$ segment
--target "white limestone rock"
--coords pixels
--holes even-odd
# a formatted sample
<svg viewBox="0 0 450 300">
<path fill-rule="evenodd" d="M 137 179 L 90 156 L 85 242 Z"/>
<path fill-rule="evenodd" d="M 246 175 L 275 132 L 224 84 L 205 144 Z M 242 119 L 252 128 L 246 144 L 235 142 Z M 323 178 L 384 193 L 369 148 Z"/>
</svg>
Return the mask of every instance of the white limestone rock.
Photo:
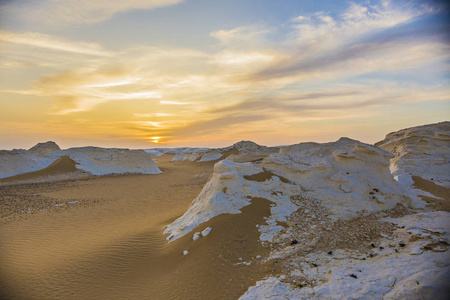
<svg viewBox="0 0 450 300">
<path fill-rule="evenodd" d="M 149 154 L 142 150 L 135 150 L 111 148 L 87 147 L 82 147 L 78 148 L 72 148 L 50 153 L 47 156 L 57 158 L 66 155 L 68 156 L 77 163 L 77 168 L 87 171 L 94 175 L 121 174 L 131 173 L 150 174 L 157 174 L 162 173 L 161 171 L 154 162 Z"/>
<path fill-rule="evenodd" d="M 241 208 L 250 204 L 251 198 L 262 198 L 267 199 L 275 204 L 271 209 L 271 215 L 265 224 L 260 226 L 261 240 L 272 241 L 283 228 L 276 222 L 285 222 L 290 215 L 300 207 L 291 200 L 292 196 L 315 199 L 330 211 L 332 219 L 348 219 L 363 211 L 367 213 L 394 208 L 399 203 L 406 205 L 410 203 L 402 188 L 392 177 L 389 171 L 389 160 L 392 154 L 375 146 L 365 144 L 345 138 L 333 143 L 323 144 L 308 143 L 304 146 L 301 144 L 276 154 L 271 154 L 260 163 L 236 163 L 225 159 L 215 164 L 214 172 L 211 178 L 183 216 L 166 226 L 165 232 L 169 241 L 176 239 L 191 231 L 200 224 L 218 215 L 226 213 L 239 214 Z M 251 175 L 268 173 L 273 175 L 263 181 L 252 179 Z M 341 188 L 343 183 L 351 189 L 346 191 Z"/>
<path fill-rule="evenodd" d="M 0 178 L 4 178 L 14 176 L 20 174 L 37 171 L 44 168 L 48 166 L 58 158 L 56 157 L 37 156 L 33 154 L 26 150 L 21 150 L 15 149 L 10 151 L 4 150 L 0 150 Z"/>
<path fill-rule="evenodd" d="M 395 179 L 406 188 L 411 189 L 413 184 L 412 176 L 417 176 L 445 187 L 450 187 L 450 180 L 449 176 L 450 172 L 450 122 L 444 122 L 440 123 L 409 128 L 387 134 L 385 139 L 375 144 L 376 145 L 393 153 L 394 155 L 390 162 L 390 169 Z M 416 195 L 419 194 L 430 196 L 434 196 L 422 191 L 416 191 Z"/>
</svg>

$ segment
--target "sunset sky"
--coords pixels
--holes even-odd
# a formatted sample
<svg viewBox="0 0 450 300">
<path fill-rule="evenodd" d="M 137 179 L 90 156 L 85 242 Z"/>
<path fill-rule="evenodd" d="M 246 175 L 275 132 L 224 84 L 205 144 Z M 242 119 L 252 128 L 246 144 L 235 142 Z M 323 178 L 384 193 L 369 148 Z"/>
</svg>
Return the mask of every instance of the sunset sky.
<svg viewBox="0 0 450 300">
<path fill-rule="evenodd" d="M 450 120 L 450 44 L 448 7 L 437 1 L 234 0 L 18 0 L 0 2 L 0 149 L 28 148 L 39 142 L 53 140 L 62 147 L 87 146 L 142 148 L 188 146 L 222 147 L 241 140 L 250 140 L 265 145 L 282 145 L 309 141 L 328 142 L 344 136 L 372 143 L 382 139 L 388 132 L 408 127 Z"/>
</svg>

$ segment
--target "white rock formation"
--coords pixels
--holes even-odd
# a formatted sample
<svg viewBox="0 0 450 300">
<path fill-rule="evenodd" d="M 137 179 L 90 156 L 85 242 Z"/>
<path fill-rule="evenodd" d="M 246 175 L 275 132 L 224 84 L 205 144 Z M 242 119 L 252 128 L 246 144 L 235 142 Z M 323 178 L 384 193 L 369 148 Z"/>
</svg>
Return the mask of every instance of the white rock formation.
<svg viewBox="0 0 450 300">
<path fill-rule="evenodd" d="M 176 148 L 153 148 L 148 150 L 157 150 L 163 153 L 164 154 L 171 154 L 175 155 L 181 153 L 192 153 L 198 151 L 206 151 L 210 149 L 208 148 L 202 148 L 184 147 L 180 147 Z"/>
<path fill-rule="evenodd" d="M 172 160 L 173 161 L 197 161 L 201 159 L 203 155 L 204 155 L 208 152 L 205 150 L 195 150 L 192 152 L 184 152 L 176 154 Z"/>
<path fill-rule="evenodd" d="M 154 157 L 162 156 L 163 154 L 164 153 L 158 150 L 152 149 L 145 149 L 143 150 L 151 156 Z"/>
<path fill-rule="evenodd" d="M 214 151 L 209 151 L 202 156 L 199 160 L 199 162 L 209 161 L 213 161 L 219 159 L 224 155 L 218 151 L 216 151 L 212 150 Z"/>
<path fill-rule="evenodd" d="M 329 210 L 332 219 L 350 218 L 361 212 L 368 213 L 393 208 L 398 202 L 408 205 L 409 201 L 401 187 L 393 180 L 388 168 L 391 155 L 388 151 L 350 139 L 341 139 L 335 143 L 299 145 L 283 153 L 270 155 L 260 163 L 237 163 L 226 160 L 216 163 L 213 175 L 185 214 L 164 229 L 169 241 L 176 239 L 186 234 L 202 223 L 218 215 L 226 213 L 236 214 L 254 198 L 265 198 L 276 204 L 271 208 L 271 214 L 266 225 L 259 226 L 259 230 L 262 234 L 261 239 L 272 241 L 283 228 L 276 223 L 284 221 L 302 205 L 293 201 L 291 197 L 310 198 L 319 201 L 324 208 Z M 258 180 L 258 174 L 264 177 Z M 266 179 L 263 174 L 270 175 Z"/>
<path fill-rule="evenodd" d="M 77 163 L 77 168 L 87 171 L 94 175 L 120 174 L 129 173 L 152 174 L 158 174 L 163 172 L 156 166 L 149 154 L 142 150 L 133 150 L 112 148 L 110 149 L 94 147 L 82 147 L 78 148 L 72 148 L 47 154 L 56 158 L 64 155 L 68 156 Z"/>
<path fill-rule="evenodd" d="M 279 149 L 275 147 L 271 147 L 261 146 L 253 142 L 249 141 L 242 141 L 232 145 L 228 147 L 216 149 L 194 148 L 189 148 L 182 151 L 176 154 L 172 161 L 197 161 L 201 162 L 206 161 L 212 161 L 217 160 L 221 158 L 226 154 L 230 154 L 234 156 L 265 156 L 274 153 L 278 153 Z M 244 160 L 251 160 L 251 157 L 249 159 L 248 157 Z"/>
<path fill-rule="evenodd" d="M 56 160 L 55 158 L 45 156 L 49 153 L 61 150 L 57 144 L 51 141 L 44 143 L 39 143 L 28 150 L 16 149 L 10 151 L 4 150 L 0 150 L 0 178 L 3 178 L 25 173 L 37 171 L 46 167 Z"/>
<path fill-rule="evenodd" d="M 266 169 L 291 181 L 296 183 L 302 187 L 302 196 L 320 200 L 322 205 L 329 209 L 338 218 L 354 215 L 354 213 L 364 210 L 371 212 L 394 207 L 399 202 L 407 204 L 409 200 L 404 195 L 404 191 L 393 179 L 389 171 L 389 160 L 393 154 L 377 147 L 346 138 L 342 138 L 336 142 L 323 144 L 313 143 L 304 143 L 280 149 L 281 154 L 275 154 L 264 159 L 262 166 Z"/>
<path fill-rule="evenodd" d="M 25 150 L 19 150 L 15 149 L 10 151 L 0 150 L 0 178 L 4 178 L 16 175 L 25 173 L 32 172 L 42 169 L 48 166 L 58 158 L 51 157 L 45 157 L 33 155 L 29 151 Z"/>
<path fill-rule="evenodd" d="M 253 155 L 267 155 L 273 153 L 278 153 L 279 149 L 275 147 L 270 147 L 262 146 L 250 141 L 241 141 L 237 143 L 235 143 L 232 147 L 232 149 L 236 149 L 237 150 L 239 154 L 246 155 L 244 154 Z"/>
<path fill-rule="evenodd" d="M 380 147 L 388 150 L 395 155 L 391 160 L 390 165 L 391 172 L 396 180 L 405 187 L 410 188 L 413 184 L 412 176 L 418 176 L 435 183 L 446 187 L 450 187 L 450 121 L 440 123 L 409 128 L 388 134 L 384 140 L 375 144 Z"/>
<path fill-rule="evenodd" d="M 153 161 L 150 155 L 143 150 L 111 149 L 92 147 L 71 148 L 66 150 L 52 151 L 60 148 L 53 142 L 39 143 L 28 151 L 24 150 L 0 151 L 0 178 L 3 178 L 25 173 L 37 171 L 47 167 L 59 158 L 66 155 L 77 163 L 76 168 L 89 172 L 94 175 L 119 174 L 129 173 L 156 174 L 162 173 Z"/>
</svg>

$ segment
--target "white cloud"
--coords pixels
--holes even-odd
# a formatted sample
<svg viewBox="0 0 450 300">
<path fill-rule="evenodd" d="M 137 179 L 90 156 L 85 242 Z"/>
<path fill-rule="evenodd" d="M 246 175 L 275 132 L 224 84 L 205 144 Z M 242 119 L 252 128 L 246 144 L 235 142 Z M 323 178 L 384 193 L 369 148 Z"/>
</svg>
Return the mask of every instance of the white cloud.
<svg viewBox="0 0 450 300">
<path fill-rule="evenodd" d="M 385 1 L 378 5 L 364 5 L 356 3 L 351 3 L 348 9 L 345 10 L 338 18 L 334 19 L 323 12 L 319 12 L 307 17 L 301 15 L 293 20 L 293 35 L 300 45 L 316 45 L 329 43 L 334 44 L 338 43 L 341 44 L 346 43 L 348 39 L 363 35 L 374 31 L 391 27 L 411 21 L 416 17 L 430 12 L 428 8 L 416 9 L 406 7 L 392 5 L 389 1 Z"/>
<path fill-rule="evenodd" d="M 242 26 L 244 27 L 239 27 L 228 30 L 221 30 L 210 33 L 210 36 L 216 39 L 223 44 L 228 44 L 240 42 L 244 42 L 248 44 L 251 41 L 257 40 L 264 37 L 268 33 L 272 30 L 255 26 Z"/>
</svg>

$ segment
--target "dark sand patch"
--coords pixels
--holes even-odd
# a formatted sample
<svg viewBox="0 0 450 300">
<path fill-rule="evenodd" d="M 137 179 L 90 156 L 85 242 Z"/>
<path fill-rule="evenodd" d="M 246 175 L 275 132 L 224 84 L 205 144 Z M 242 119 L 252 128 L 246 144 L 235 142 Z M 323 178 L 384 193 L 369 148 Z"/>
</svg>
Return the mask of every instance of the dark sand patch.
<svg viewBox="0 0 450 300">
<path fill-rule="evenodd" d="M 282 182 L 285 183 L 290 183 L 290 181 L 282 176 L 276 175 L 272 172 L 265 169 L 263 169 L 263 172 L 251 175 L 244 175 L 244 179 L 251 181 L 262 182 L 266 182 L 264 181 L 269 180 L 274 176 L 275 176 L 279 177 Z"/>
<path fill-rule="evenodd" d="M 262 162 L 264 158 L 265 158 L 269 155 L 261 155 L 241 154 L 234 154 L 229 156 L 228 155 L 227 159 L 238 163 L 252 162 L 259 163 L 257 162 Z"/>
<path fill-rule="evenodd" d="M 413 176 L 414 186 L 416 188 L 427 192 L 441 199 L 439 199 L 426 196 L 421 196 L 422 200 L 423 200 L 429 203 L 438 210 L 450 211 L 450 189 L 436 184 L 434 182 L 426 180 L 418 176 Z"/>
</svg>

